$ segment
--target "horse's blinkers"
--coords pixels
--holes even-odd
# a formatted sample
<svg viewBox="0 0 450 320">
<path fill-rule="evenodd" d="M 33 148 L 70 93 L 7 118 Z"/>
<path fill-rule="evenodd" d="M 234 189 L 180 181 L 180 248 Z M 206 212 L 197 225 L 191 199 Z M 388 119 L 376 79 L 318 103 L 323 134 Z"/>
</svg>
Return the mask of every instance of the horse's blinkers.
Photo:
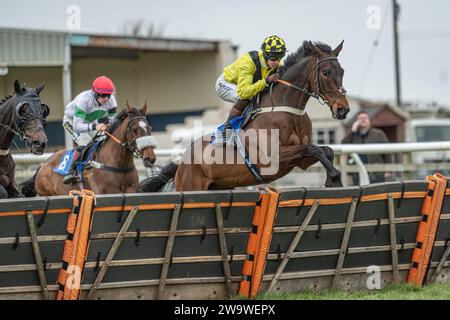
<svg viewBox="0 0 450 320">
<path fill-rule="evenodd" d="M 46 123 L 45 119 L 49 114 L 50 111 L 48 106 L 41 103 L 41 99 L 33 92 L 26 92 L 23 94 L 18 94 L 14 95 L 13 100 L 13 121 L 15 126 L 17 130 L 16 134 L 20 137 L 21 140 L 25 140 L 29 142 L 25 134 L 25 130 L 31 128 L 26 126 L 29 122 L 35 119 L 39 119 L 43 125 L 38 125 L 35 127 L 40 127 L 43 129 Z M 22 113 L 22 108 L 26 105 L 30 106 L 28 112 L 25 114 Z"/>
</svg>

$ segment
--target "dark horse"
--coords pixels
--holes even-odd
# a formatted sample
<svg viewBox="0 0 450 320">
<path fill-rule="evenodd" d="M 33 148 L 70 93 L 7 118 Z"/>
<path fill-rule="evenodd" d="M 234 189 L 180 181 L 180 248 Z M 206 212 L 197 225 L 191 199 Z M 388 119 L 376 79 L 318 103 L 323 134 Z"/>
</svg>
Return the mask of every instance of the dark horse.
<svg viewBox="0 0 450 320">
<path fill-rule="evenodd" d="M 14 198 L 23 196 L 18 190 L 15 180 L 15 164 L 10 152 L 10 146 L 15 135 L 24 140 L 31 153 L 38 155 L 43 154 L 47 145 L 47 137 L 44 130 L 45 123 L 45 119 L 49 114 L 49 107 L 42 103 L 39 96 L 45 85 L 44 83 L 35 88 L 21 87 L 19 81 L 15 79 L 14 86 L 14 94 L 6 97 L 0 102 L 0 198 Z"/>
<path fill-rule="evenodd" d="M 257 160 L 252 160 L 261 174 L 258 179 L 242 162 L 237 162 L 241 157 L 235 153 L 235 146 L 227 146 L 225 150 L 220 146 L 211 147 L 210 137 L 206 136 L 194 141 L 184 154 L 179 164 L 169 163 L 157 177 L 149 178 L 140 185 L 140 191 L 146 192 L 159 191 L 169 179 L 174 178 L 177 191 L 196 190 L 227 189 L 270 182 L 282 177 L 296 167 L 305 170 L 319 160 L 327 171 L 326 187 L 342 186 L 340 173 L 333 165 L 334 152 L 328 146 L 318 146 L 311 143 L 312 129 L 311 121 L 304 109 L 307 102 L 311 96 L 328 105 L 334 119 L 344 119 L 349 111 L 349 107 L 342 84 L 344 70 L 340 66 L 337 58 L 343 46 L 343 41 L 334 50 L 324 43 L 305 41 L 297 51 L 287 57 L 284 66 L 280 68 L 282 81 L 261 95 L 259 112 L 254 119 L 245 126 L 241 133 L 249 137 L 248 133 L 253 132 L 257 135 L 262 132 L 266 132 L 268 142 L 277 134 L 276 141 L 280 151 L 274 156 L 271 143 L 272 159 L 278 162 L 278 170 L 265 174 L 262 170 L 269 168 L 267 160 L 268 151 L 264 150 L 260 139 L 244 140 L 244 147 L 251 156 L 249 149 L 256 150 Z M 227 161 L 228 155 L 234 162 Z"/>
<path fill-rule="evenodd" d="M 154 152 L 156 142 L 151 134 L 151 128 L 146 118 L 147 104 L 141 109 L 128 107 L 117 115 L 111 126 L 107 131 L 107 138 L 99 145 L 94 154 L 91 165 L 82 172 L 82 186 L 97 194 L 116 193 L 129 193 L 136 192 L 139 183 L 137 170 L 134 164 L 134 155 L 142 156 L 145 167 L 151 167 L 156 159 Z M 67 150 L 60 150 L 54 154 L 41 166 L 33 177 L 21 185 L 21 190 L 28 198 L 37 194 L 41 196 L 66 195 L 73 189 L 81 189 L 77 183 L 67 185 L 63 184 L 63 176 L 53 170 L 60 163 Z"/>
</svg>

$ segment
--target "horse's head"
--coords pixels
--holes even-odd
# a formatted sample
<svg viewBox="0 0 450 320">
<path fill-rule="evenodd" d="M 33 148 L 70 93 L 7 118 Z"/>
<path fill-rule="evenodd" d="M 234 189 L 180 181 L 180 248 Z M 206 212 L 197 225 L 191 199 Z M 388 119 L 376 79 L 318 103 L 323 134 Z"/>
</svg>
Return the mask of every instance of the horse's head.
<svg viewBox="0 0 450 320">
<path fill-rule="evenodd" d="M 342 120 L 346 118 L 346 116 L 350 110 L 348 102 L 346 98 L 346 91 L 343 85 L 343 79 L 344 71 L 337 58 L 343 47 L 343 40 L 333 51 L 328 45 L 321 43 L 313 43 L 309 41 L 304 42 L 305 55 L 310 55 L 315 56 L 315 64 L 311 72 L 309 81 L 311 89 L 314 92 L 329 106 L 334 118 Z"/>
<path fill-rule="evenodd" d="M 147 109 L 146 101 L 144 105 L 141 109 L 130 107 L 127 102 L 126 106 L 128 108 L 122 112 L 123 120 L 127 120 L 124 142 L 127 147 L 136 154 L 143 159 L 145 167 L 152 167 L 156 160 L 154 150 L 157 146 L 156 139 L 151 134 L 152 129 L 148 122 L 146 117 Z"/>
<path fill-rule="evenodd" d="M 13 108 L 12 129 L 16 131 L 20 138 L 26 140 L 27 146 L 33 154 L 40 155 L 44 153 L 48 140 L 44 130 L 46 119 L 50 112 L 49 107 L 41 102 L 41 98 L 39 96 L 45 85 L 45 82 L 35 88 L 21 87 L 19 81 L 15 79 L 14 86 L 14 91 L 15 93 L 12 99 Z"/>
</svg>

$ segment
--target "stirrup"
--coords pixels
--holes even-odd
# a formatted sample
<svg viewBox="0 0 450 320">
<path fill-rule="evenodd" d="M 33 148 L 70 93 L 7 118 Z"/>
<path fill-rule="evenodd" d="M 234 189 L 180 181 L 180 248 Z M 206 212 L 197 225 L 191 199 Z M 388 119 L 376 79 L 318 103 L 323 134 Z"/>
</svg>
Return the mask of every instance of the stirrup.
<svg viewBox="0 0 450 320">
<path fill-rule="evenodd" d="M 219 145 L 224 146 L 229 144 L 230 143 L 231 143 L 234 132 L 232 130 L 228 130 L 230 134 L 226 134 L 226 131 L 222 131 L 222 133 L 218 136 L 216 138 L 214 142 L 215 145 Z"/>
<path fill-rule="evenodd" d="M 66 175 L 63 179 L 63 184 L 68 184 L 76 182 L 79 182 L 80 181 L 78 177 L 78 176 L 70 174 Z"/>
</svg>

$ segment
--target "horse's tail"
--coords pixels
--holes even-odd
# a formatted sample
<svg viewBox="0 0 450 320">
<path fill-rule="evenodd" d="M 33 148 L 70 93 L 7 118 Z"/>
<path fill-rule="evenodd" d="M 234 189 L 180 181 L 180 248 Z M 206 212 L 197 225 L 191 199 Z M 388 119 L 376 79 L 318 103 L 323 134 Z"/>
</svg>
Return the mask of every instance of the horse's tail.
<svg viewBox="0 0 450 320">
<path fill-rule="evenodd" d="M 40 169 L 40 167 L 38 167 L 38 168 L 33 176 L 29 179 L 20 184 L 19 185 L 19 191 L 26 197 L 35 197 L 37 194 L 35 186 L 36 177 Z"/>
<path fill-rule="evenodd" d="M 159 192 L 166 185 L 169 180 L 174 178 L 178 167 L 178 164 L 171 162 L 163 167 L 160 173 L 156 176 L 147 178 L 140 183 L 138 188 L 138 192 Z"/>
</svg>

